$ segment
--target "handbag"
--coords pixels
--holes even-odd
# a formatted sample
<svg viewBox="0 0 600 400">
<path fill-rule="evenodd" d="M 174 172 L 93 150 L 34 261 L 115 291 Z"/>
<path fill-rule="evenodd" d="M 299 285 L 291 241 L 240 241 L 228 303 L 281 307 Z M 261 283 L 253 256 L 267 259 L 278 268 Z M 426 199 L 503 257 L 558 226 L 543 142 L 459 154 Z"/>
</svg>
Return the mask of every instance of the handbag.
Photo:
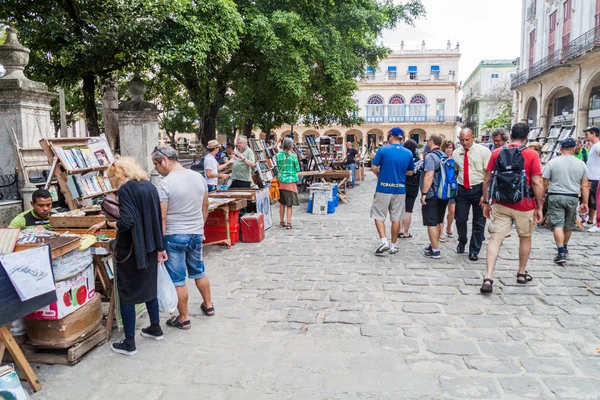
<svg viewBox="0 0 600 400">
<path fill-rule="evenodd" d="M 103 213 L 106 217 L 109 222 L 114 222 L 120 219 L 120 205 L 118 196 L 114 194 L 108 194 L 104 199 L 101 205 L 101 209 Z"/>
<path fill-rule="evenodd" d="M 108 221 L 113 222 L 120 220 L 120 205 L 118 196 L 114 194 L 108 194 L 104 199 L 101 205 L 101 209 L 105 216 Z M 116 245 L 115 248 L 115 261 L 118 263 L 122 263 L 126 262 L 130 258 L 133 253 L 133 242 L 125 259 L 119 260 L 116 259 Z M 117 231 L 117 242 L 119 235 Z"/>
</svg>

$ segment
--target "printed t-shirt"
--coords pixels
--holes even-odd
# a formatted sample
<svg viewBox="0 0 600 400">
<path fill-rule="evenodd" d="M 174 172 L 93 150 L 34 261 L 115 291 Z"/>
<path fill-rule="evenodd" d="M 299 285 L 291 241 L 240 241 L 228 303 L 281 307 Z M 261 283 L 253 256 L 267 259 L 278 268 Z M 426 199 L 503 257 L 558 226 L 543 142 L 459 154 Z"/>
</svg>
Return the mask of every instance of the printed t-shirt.
<svg viewBox="0 0 600 400">
<path fill-rule="evenodd" d="M 537 152 L 529 148 L 523 148 L 522 153 L 524 160 L 524 165 L 526 176 L 527 185 L 531 188 L 531 177 L 537 175 L 542 175 L 541 163 Z M 536 209 L 536 202 L 534 197 L 525 197 L 522 202 L 514 203 L 506 203 L 498 202 L 502 205 L 517 211 L 530 211 Z M 495 168 L 496 161 L 502 148 L 499 148 L 493 151 L 488 164 L 486 170 L 492 172 Z M 507 147 L 512 148 L 519 147 L 519 145 L 511 144 Z"/>
<path fill-rule="evenodd" d="M 392 194 L 406 194 L 405 190 L 406 172 L 414 170 L 414 163 L 411 152 L 399 144 L 390 144 L 380 148 L 373 159 L 372 164 L 380 168 L 376 192 Z"/>
</svg>

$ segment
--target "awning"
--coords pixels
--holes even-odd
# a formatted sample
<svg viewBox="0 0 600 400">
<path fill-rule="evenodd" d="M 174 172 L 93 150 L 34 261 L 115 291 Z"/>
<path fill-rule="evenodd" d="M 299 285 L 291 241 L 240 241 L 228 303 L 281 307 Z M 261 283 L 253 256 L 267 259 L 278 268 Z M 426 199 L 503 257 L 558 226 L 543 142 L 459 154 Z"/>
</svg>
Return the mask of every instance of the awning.
<svg viewBox="0 0 600 400">
<path fill-rule="evenodd" d="M 388 72 L 396 72 L 397 69 L 396 66 L 388 66 Z"/>
<path fill-rule="evenodd" d="M 408 68 L 408 72 L 415 72 L 416 74 L 417 70 L 417 66 L 409 66 Z"/>
<path fill-rule="evenodd" d="M 370 73 L 374 72 L 374 71 L 373 67 L 367 67 L 367 72 L 372 72 Z"/>
<path fill-rule="evenodd" d="M 431 66 L 431 72 L 435 73 L 436 72 L 440 72 L 440 67 L 435 65 L 433 66 Z"/>
</svg>

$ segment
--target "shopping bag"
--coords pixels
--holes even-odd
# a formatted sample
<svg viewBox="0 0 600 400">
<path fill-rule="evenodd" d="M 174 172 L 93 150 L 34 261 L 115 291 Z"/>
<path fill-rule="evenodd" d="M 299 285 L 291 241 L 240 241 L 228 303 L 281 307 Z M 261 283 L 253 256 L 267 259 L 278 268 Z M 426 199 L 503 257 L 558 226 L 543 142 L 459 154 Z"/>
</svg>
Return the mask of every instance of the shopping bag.
<svg viewBox="0 0 600 400">
<path fill-rule="evenodd" d="M 160 312 L 172 313 L 177 308 L 178 300 L 176 289 L 163 263 L 159 263 L 158 267 L 157 288 L 157 294 Z"/>
</svg>

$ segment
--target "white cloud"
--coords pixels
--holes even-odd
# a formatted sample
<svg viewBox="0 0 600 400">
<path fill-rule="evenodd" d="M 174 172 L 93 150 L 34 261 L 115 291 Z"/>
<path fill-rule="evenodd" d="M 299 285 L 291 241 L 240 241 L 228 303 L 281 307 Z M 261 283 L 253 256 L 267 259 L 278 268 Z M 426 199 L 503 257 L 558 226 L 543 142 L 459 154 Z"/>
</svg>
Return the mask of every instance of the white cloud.
<svg viewBox="0 0 600 400">
<path fill-rule="evenodd" d="M 519 56 L 520 48 L 521 20 L 521 0 L 504 0 L 500 1 L 482 0 L 422 0 L 428 15 L 423 19 L 417 20 L 414 27 L 402 25 L 393 31 L 386 31 L 383 36 L 383 43 L 393 49 L 399 49 L 401 40 L 405 41 L 405 49 L 419 49 L 424 39 L 428 49 L 445 49 L 448 39 L 452 44 L 453 49 L 459 41 L 462 55 L 459 66 L 459 80 L 464 81 L 482 59 L 514 59 Z"/>
</svg>

